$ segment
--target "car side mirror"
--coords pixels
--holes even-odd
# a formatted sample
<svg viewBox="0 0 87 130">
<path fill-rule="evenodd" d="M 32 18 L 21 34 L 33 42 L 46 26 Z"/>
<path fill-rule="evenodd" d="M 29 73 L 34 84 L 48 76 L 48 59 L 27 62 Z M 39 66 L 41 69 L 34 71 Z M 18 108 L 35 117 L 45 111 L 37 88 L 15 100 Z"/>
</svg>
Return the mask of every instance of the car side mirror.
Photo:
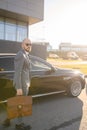
<svg viewBox="0 0 87 130">
<path fill-rule="evenodd" d="M 56 70 L 52 67 L 50 69 L 46 71 L 46 74 L 50 74 Z"/>
<path fill-rule="evenodd" d="M 52 66 L 51 68 L 51 72 L 54 72 L 55 70 Z"/>
</svg>

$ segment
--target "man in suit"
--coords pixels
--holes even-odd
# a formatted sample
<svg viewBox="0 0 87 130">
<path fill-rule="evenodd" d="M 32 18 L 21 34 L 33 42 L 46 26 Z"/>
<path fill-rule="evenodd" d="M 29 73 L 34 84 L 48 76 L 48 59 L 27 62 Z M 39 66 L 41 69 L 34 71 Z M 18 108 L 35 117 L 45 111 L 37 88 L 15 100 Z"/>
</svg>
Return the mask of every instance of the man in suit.
<svg viewBox="0 0 87 130">
<path fill-rule="evenodd" d="M 22 46 L 22 48 L 17 54 L 15 57 L 14 64 L 15 71 L 14 75 L 14 79 L 13 84 L 15 88 L 17 93 L 16 94 L 17 96 L 24 95 L 26 96 L 29 92 L 30 82 L 30 64 L 29 53 L 31 50 L 31 45 L 32 45 L 30 40 L 27 38 L 23 40 L 22 44 L 21 48 Z M 23 121 L 22 118 L 18 118 L 18 119 L 17 123 L 15 127 L 17 128 L 15 129 L 21 130 L 25 130 L 25 124 L 21 121 Z M 10 124 L 10 120 L 8 119 L 2 124 L 5 126 L 9 126 Z"/>
<path fill-rule="evenodd" d="M 23 40 L 22 45 L 22 50 L 19 51 L 16 56 L 14 62 L 15 71 L 14 78 L 14 85 L 17 91 L 17 95 L 27 95 L 28 93 L 29 88 L 30 84 L 30 74 L 29 76 L 30 72 L 29 74 L 30 68 L 30 64 L 29 53 L 31 50 L 31 41 L 30 40 L 26 38 L 26 39 Z"/>
</svg>

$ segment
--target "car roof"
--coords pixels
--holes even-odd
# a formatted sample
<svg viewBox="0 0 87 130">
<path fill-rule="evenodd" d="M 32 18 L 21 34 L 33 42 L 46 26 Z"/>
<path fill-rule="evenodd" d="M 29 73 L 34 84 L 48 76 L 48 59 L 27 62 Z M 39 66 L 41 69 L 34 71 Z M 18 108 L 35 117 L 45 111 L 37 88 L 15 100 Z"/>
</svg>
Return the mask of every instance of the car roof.
<svg viewBox="0 0 87 130">
<path fill-rule="evenodd" d="M 16 53 L 0 53 L 0 57 L 5 57 L 3 58 L 8 57 L 12 57 L 16 56 Z M 33 55 L 30 55 L 31 58 L 36 58 L 41 60 L 45 60 L 41 58 Z"/>
<path fill-rule="evenodd" d="M 15 56 L 17 54 L 15 53 L 0 53 L 0 57 L 5 56 Z"/>
</svg>

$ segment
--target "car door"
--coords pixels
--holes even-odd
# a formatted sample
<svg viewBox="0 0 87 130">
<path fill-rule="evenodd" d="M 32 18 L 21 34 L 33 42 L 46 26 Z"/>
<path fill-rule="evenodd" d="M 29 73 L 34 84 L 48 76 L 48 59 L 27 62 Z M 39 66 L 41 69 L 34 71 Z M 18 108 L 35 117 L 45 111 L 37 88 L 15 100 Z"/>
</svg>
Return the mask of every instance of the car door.
<svg viewBox="0 0 87 130">
<path fill-rule="evenodd" d="M 55 70 L 51 65 L 44 61 L 42 61 L 39 59 L 33 59 L 32 57 L 31 62 L 31 78 L 32 76 L 31 81 L 31 90 L 33 94 L 37 94 L 48 93 L 56 90 L 56 86 L 58 89 L 58 86 L 54 84 L 56 83 L 54 82 L 58 82 L 58 79 L 55 74 Z"/>
<path fill-rule="evenodd" d="M 30 94 L 32 91 L 32 94 L 39 94 L 47 92 L 46 91 L 46 83 L 45 81 L 46 79 L 47 74 L 48 76 L 47 72 L 49 72 L 51 68 L 43 63 L 37 59 L 36 58 L 32 58 L 31 61 L 31 81 Z"/>
<path fill-rule="evenodd" d="M 14 86 L 13 88 L 13 83 L 14 69 L 14 57 L 10 56 L 2 56 L 4 57 L 0 57 L 0 99 L 3 100 L 4 100 L 15 95 L 16 93 Z"/>
</svg>

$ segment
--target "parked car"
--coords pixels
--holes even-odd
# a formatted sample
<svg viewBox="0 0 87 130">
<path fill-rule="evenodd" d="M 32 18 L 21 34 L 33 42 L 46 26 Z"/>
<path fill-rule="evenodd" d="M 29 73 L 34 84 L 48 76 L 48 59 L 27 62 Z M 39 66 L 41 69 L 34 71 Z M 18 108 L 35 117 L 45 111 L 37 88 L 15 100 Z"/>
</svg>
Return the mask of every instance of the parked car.
<svg viewBox="0 0 87 130">
<path fill-rule="evenodd" d="M 56 54 L 49 54 L 49 58 L 58 59 L 60 57 Z"/>
<path fill-rule="evenodd" d="M 67 69 L 57 68 L 53 67 L 51 64 L 40 58 L 35 56 L 31 56 L 30 54 L 31 66 L 31 71 L 30 69 L 31 75 L 31 84 L 29 94 L 33 96 L 32 97 L 44 96 L 45 95 L 53 94 L 65 92 L 69 95 L 73 97 L 75 97 L 79 96 L 82 90 L 85 86 L 85 78 L 84 74 L 83 74 L 79 71 L 71 69 Z M 6 99 L 15 95 L 16 91 L 14 88 L 13 84 L 14 68 L 14 55 L 6 55 L 8 56 L 3 55 L 5 56 L 0 56 L 0 100 L 6 100 Z"/>
<path fill-rule="evenodd" d="M 81 58 L 82 60 L 86 60 L 87 62 L 87 55 L 83 55 Z"/>
<path fill-rule="evenodd" d="M 75 60 L 79 59 L 79 56 L 76 54 L 77 53 L 72 51 L 67 53 L 67 58 L 70 59 Z"/>
</svg>

